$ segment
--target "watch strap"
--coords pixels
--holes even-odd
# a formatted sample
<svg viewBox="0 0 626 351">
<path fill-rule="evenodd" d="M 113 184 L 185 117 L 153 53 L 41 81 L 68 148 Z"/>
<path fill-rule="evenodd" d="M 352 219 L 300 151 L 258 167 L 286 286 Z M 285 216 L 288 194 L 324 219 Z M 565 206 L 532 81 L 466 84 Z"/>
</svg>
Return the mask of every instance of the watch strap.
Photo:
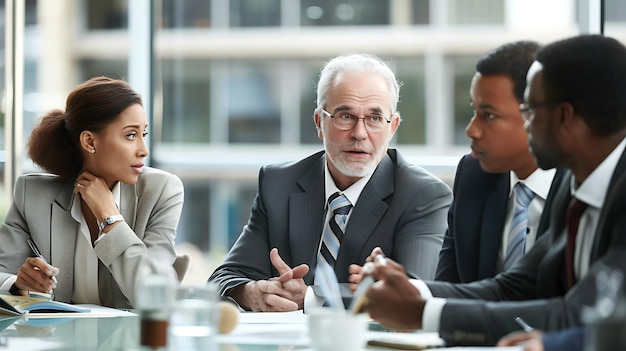
<svg viewBox="0 0 626 351">
<path fill-rule="evenodd" d="M 17 287 L 15 283 L 13 283 L 10 288 L 9 291 L 10 294 L 13 295 L 20 296 L 21 294 L 21 292 Z"/>
<path fill-rule="evenodd" d="M 102 233 L 105 227 L 109 225 L 120 221 L 124 221 L 124 217 L 121 215 L 112 215 L 114 216 L 109 216 L 104 219 L 103 221 L 98 223 L 100 233 Z"/>
</svg>

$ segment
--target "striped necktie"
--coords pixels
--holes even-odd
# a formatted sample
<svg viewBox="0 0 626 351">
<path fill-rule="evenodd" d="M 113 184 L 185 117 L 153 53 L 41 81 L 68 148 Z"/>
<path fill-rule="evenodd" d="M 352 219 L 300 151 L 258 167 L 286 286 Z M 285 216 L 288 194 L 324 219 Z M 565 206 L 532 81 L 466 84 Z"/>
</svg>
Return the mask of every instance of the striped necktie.
<svg viewBox="0 0 626 351">
<path fill-rule="evenodd" d="M 528 207 L 535 194 L 523 184 L 519 181 L 514 188 L 514 211 L 509 234 L 505 259 L 504 264 L 504 271 L 508 270 L 524 253 L 527 230 L 528 216 Z"/>
<path fill-rule="evenodd" d="M 329 197 L 328 202 L 331 214 L 330 218 L 326 223 L 322 235 L 322 243 L 320 249 L 320 253 L 318 257 L 318 264 L 325 263 L 334 268 L 335 263 L 338 253 L 340 244 L 342 240 L 347 222 L 347 218 L 350 211 L 353 206 L 352 205 L 345 195 L 336 192 Z"/>
</svg>

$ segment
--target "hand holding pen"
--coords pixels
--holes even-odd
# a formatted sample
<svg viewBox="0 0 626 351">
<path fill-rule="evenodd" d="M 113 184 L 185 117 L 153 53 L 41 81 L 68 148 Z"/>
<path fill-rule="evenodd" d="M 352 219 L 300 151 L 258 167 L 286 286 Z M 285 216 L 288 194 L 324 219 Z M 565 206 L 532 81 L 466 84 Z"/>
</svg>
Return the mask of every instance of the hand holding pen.
<svg viewBox="0 0 626 351">
<path fill-rule="evenodd" d="M 31 257 L 27 258 L 24 264 L 20 268 L 18 272 L 15 287 L 22 292 L 29 291 L 36 292 L 51 293 L 56 286 L 57 281 L 55 276 L 59 272 L 58 268 L 49 265 L 38 249 L 33 241 L 30 237 L 27 241 L 30 248 L 37 257 Z"/>
<path fill-rule="evenodd" d="M 367 290 L 365 294 L 367 301 L 365 308 L 371 318 L 379 323 L 384 327 L 389 329 L 404 330 L 413 330 L 422 328 L 422 315 L 426 300 L 421 295 L 419 291 L 410 281 L 402 265 L 383 255 L 379 256 L 375 251 L 368 261 L 373 262 L 373 273 L 364 275 L 373 277 L 375 281 Z"/>
<path fill-rule="evenodd" d="M 45 263 L 48 264 L 46 260 L 40 252 L 36 245 L 32 239 L 33 238 L 29 238 L 27 241 L 28 244 L 35 255 L 39 258 Z M 57 284 L 57 280 L 54 274 L 49 278 L 56 284 Z"/>
</svg>

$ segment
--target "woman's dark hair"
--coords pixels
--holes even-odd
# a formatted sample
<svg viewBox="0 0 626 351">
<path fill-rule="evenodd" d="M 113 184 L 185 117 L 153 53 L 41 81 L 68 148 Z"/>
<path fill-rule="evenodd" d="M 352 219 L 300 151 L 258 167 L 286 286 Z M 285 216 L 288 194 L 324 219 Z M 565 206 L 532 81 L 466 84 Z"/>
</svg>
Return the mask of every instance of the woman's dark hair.
<svg viewBox="0 0 626 351">
<path fill-rule="evenodd" d="M 92 78 L 75 88 L 67 97 L 65 112 L 58 110 L 53 110 L 44 115 L 32 131 L 28 141 L 28 153 L 32 161 L 48 172 L 58 175 L 64 179 L 77 177 L 83 167 L 83 158 L 80 146 L 79 137 L 82 132 L 86 130 L 97 132 L 101 131 L 118 118 L 120 113 L 133 104 L 142 104 L 141 97 L 124 81 L 101 76 Z"/>
</svg>

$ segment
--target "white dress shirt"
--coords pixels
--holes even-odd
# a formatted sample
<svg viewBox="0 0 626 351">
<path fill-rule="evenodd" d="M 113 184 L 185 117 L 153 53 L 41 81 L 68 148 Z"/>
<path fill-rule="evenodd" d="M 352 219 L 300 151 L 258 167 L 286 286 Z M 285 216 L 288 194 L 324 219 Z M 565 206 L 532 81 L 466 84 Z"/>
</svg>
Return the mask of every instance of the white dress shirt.
<svg viewBox="0 0 626 351">
<path fill-rule="evenodd" d="M 80 304 L 101 304 L 99 294 L 98 271 L 98 259 L 91 242 L 91 235 L 87 224 L 82 212 L 80 195 L 76 193 L 71 210 L 71 215 L 79 224 L 77 235 L 74 263 L 74 289 L 72 298 L 72 302 Z M 121 197 L 120 185 L 118 181 L 112 190 L 112 196 L 118 208 L 120 203 Z M 98 241 L 97 239 L 94 246 Z"/>
</svg>

